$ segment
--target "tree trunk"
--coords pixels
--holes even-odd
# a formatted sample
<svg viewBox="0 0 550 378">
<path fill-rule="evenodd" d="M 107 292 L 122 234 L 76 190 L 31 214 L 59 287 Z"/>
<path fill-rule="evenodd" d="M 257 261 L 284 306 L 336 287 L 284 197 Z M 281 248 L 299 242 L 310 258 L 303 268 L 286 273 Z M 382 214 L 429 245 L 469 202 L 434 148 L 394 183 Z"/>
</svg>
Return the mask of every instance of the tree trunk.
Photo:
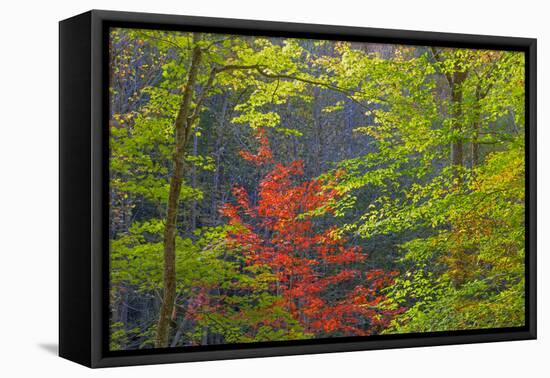
<svg viewBox="0 0 550 378">
<path fill-rule="evenodd" d="M 480 161 L 480 151 L 479 136 L 481 127 L 480 122 L 481 116 L 480 103 L 482 96 L 480 90 L 479 83 L 475 92 L 475 97 L 476 101 L 475 106 L 475 110 L 473 128 L 473 135 L 471 147 L 472 159 L 472 168 L 478 165 Z"/>
<path fill-rule="evenodd" d="M 175 151 L 173 157 L 173 171 L 170 180 L 170 186 L 166 214 L 164 234 L 164 289 L 163 296 L 156 333 L 155 344 L 157 348 L 168 347 L 171 319 L 176 293 L 175 251 L 176 231 L 176 224 L 180 194 L 183 181 L 184 155 L 186 145 L 191 131 L 190 112 L 198 70 L 202 56 L 200 48 L 197 43 L 200 37 L 199 33 L 194 33 L 193 38 L 194 46 L 186 85 L 183 93 L 183 97 L 175 123 Z"/>
<path fill-rule="evenodd" d="M 170 347 L 176 347 L 186 328 L 188 324 L 188 323 L 187 319 L 183 318 L 181 322 L 173 339 L 170 345 Z"/>
<path fill-rule="evenodd" d="M 191 229 L 192 233 L 196 228 L 197 222 L 197 202 L 194 198 L 191 202 Z M 194 190 L 197 186 L 197 173 L 196 164 L 194 164 L 192 168 L 192 172 L 191 185 Z M 198 137 L 195 132 L 193 139 L 193 156 L 196 157 L 198 153 Z"/>
<path fill-rule="evenodd" d="M 462 106 L 463 96 L 463 90 L 462 86 L 467 76 L 467 72 L 454 72 L 451 88 L 451 94 L 452 112 L 453 120 L 451 128 L 453 135 L 451 145 L 451 163 L 453 167 L 455 177 L 460 180 L 460 169 L 464 163 L 463 140 L 462 114 L 463 114 Z"/>
<path fill-rule="evenodd" d="M 472 145 L 472 167 L 479 165 L 480 159 L 480 146 L 478 140 L 479 138 L 480 126 L 479 122 L 476 121 L 473 126 L 474 130 L 474 133 Z"/>
<path fill-rule="evenodd" d="M 317 87 L 313 87 L 313 97 L 312 116 L 314 136 L 314 145 L 313 149 L 315 158 L 314 161 L 314 167 L 313 176 L 319 176 L 322 171 L 322 134 L 321 115 L 321 111 L 322 107 L 321 103 L 320 89 Z"/>
<path fill-rule="evenodd" d="M 463 90 L 462 86 L 468 75 L 467 71 L 462 72 L 458 71 L 451 74 L 446 72 L 444 75 L 449 85 L 451 92 L 451 107 L 450 112 L 453 118 L 451 126 L 452 137 L 450 146 L 451 150 L 450 158 L 454 176 L 458 180 L 457 184 L 460 185 L 460 170 L 464 163 L 463 142 L 463 134 L 462 119 L 463 111 L 462 107 L 463 95 Z M 445 61 L 438 50 L 433 46 L 431 50 L 435 60 L 441 63 Z"/>
<path fill-rule="evenodd" d="M 353 120 L 354 104 L 348 99 L 346 98 L 344 108 L 345 127 L 346 133 L 345 139 L 346 149 L 345 154 L 346 159 L 351 159 L 353 156 Z"/>
<path fill-rule="evenodd" d="M 227 95 L 223 95 L 223 99 L 221 113 L 218 119 L 218 124 L 216 130 L 215 155 L 216 160 L 213 175 L 211 202 L 211 225 L 215 226 L 219 218 L 218 205 L 221 198 L 218 198 L 219 192 L 220 175 L 222 154 L 223 154 L 223 147 L 222 143 L 223 131 L 225 127 L 227 109 L 229 100 Z"/>
</svg>

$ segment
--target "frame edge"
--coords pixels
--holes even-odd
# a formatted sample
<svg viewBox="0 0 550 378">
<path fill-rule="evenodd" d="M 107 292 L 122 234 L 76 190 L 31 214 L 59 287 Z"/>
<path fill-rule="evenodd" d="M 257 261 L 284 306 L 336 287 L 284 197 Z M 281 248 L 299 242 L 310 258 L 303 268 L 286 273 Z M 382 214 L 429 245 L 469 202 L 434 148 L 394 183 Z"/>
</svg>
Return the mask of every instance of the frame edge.
<svg viewBox="0 0 550 378">
<path fill-rule="evenodd" d="M 89 163 L 90 139 L 90 72 L 91 68 L 90 59 L 91 44 L 90 33 L 91 11 L 59 22 L 59 356 L 86 366 L 91 366 L 90 355 L 90 346 L 93 339 L 90 324 L 91 298 L 90 284 L 92 277 L 90 266 L 90 187 Z"/>
</svg>

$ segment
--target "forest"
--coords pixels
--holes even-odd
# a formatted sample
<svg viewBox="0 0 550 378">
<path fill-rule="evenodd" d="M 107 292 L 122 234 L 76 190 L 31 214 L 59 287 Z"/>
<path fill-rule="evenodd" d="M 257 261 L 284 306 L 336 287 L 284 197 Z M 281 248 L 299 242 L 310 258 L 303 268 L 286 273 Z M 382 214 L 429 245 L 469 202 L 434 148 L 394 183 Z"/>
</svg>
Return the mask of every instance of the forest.
<svg viewBox="0 0 550 378">
<path fill-rule="evenodd" d="M 109 42 L 109 260 L 110 350 L 125 350 L 267 342 L 326 338 L 522 327 L 525 323 L 525 58 L 523 52 L 491 50 L 121 28 L 111 28 Z"/>
</svg>

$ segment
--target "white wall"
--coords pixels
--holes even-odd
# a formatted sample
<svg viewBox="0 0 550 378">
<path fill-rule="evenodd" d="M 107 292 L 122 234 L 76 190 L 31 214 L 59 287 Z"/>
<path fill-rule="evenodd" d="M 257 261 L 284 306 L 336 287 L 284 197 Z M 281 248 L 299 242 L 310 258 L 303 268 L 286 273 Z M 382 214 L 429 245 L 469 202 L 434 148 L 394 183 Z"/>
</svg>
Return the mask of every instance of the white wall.
<svg viewBox="0 0 550 378">
<path fill-rule="evenodd" d="M 550 244 L 548 236 L 550 200 L 545 194 L 550 183 L 548 173 L 550 137 L 546 122 L 549 82 L 547 70 L 550 45 L 549 12 L 544 10 L 544 1 L 492 1 L 472 0 L 437 1 L 405 0 L 401 1 L 299 0 L 248 1 L 242 0 L 130 0 L 126 1 L 86 0 L 66 2 L 7 0 L 2 2 L 0 26 L 0 167 L 1 171 L 0 196 L 0 375 L 4 377 L 37 376 L 85 377 L 89 376 L 176 377 L 369 377 L 496 377 L 543 376 L 550 373 L 550 350 L 547 301 L 550 272 L 549 260 L 545 255 Z M 539 127 L 539 341 L 516 342 L 332 354 L 112 369 L 92 371 L 56 357 L 52 351 L 57 343 L 57 190 L 57 159 L 58 21 L 91 8 L 241 18 L 452 32 L 535 37 L 539 39 L 538 123 Z"/>
</svg>

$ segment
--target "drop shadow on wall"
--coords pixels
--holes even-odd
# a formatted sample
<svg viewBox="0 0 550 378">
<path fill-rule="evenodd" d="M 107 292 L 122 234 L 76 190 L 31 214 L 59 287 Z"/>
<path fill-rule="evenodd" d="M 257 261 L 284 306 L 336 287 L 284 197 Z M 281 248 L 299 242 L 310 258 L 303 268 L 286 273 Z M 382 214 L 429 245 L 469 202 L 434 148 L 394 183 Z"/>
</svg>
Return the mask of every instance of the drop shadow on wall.
<svg viewBox="0 0 550 378">
<path fill-rule="evenodd" d="M 58 344 L 56 343 L 40 343 L 36 345 L 41 349 L 49 353 L 57 356 L 58 354 Z"/>
</svg>

